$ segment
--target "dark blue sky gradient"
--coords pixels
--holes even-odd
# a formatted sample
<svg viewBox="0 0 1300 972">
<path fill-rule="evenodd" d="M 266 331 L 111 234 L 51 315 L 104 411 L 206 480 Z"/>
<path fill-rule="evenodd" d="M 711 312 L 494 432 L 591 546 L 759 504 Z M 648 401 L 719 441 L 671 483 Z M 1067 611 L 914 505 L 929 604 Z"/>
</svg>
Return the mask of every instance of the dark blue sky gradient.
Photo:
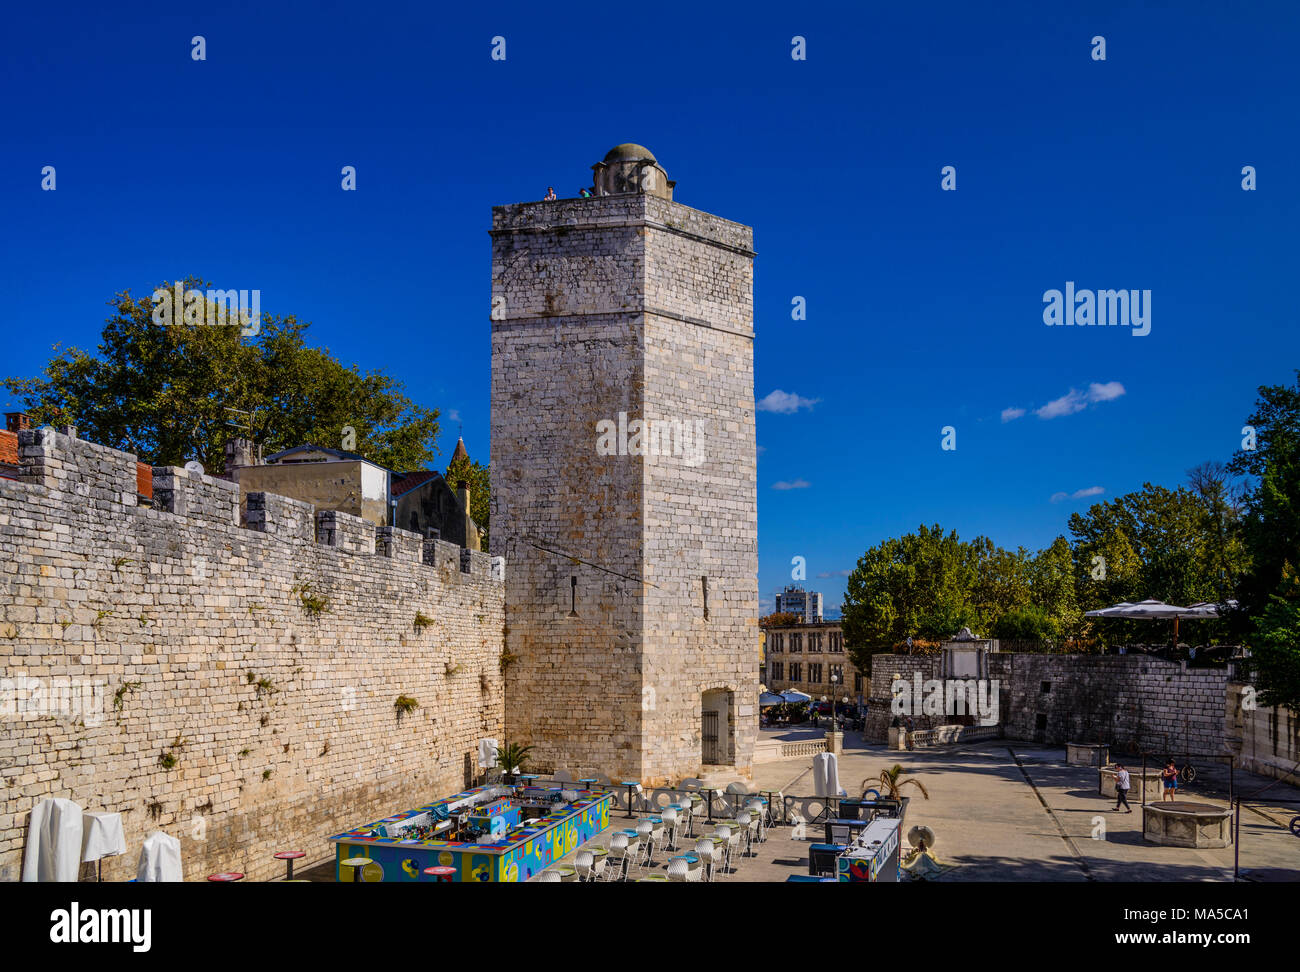
<svg viewBox="0 0 1300 972">
<path fill-rule="evenodd" d="M 443 464 L 461 420 L 471 456 L 488 457 L 490 207 L 589 185 L 589 166 L 619 141 L 647 144 L 678 183 L 676 200 L 756 227 L 756 397 L 779 389 L 817 402 L 809 410 L 759 416 L 760 589 L 765 601 L 788 580 L 792 556 L 807 557 L 810 583 L 838 605 L 845 571 L 869 545 L 927 522 L 1033 549 L 1047 544 L 1088 501 L 1050 498 L 1097 486 L 1110 498 L 1150 482 L 1178 485 L 1192 464 L 1232 454 L 1260 383 L 1288 382 L 1300 361 L 1295 315 L 1299 12 L 1296 3 L 939 3 L 889 5 L 555 5 L 255 4 L 11 5 L 5 14 L 0 260 L 9 311 L 0 374 L 35 374 L 56 342 L 94 347 L 113 291 L 149 292 L 158 281 L 194 273 L 222 287 L 261 288 L 263 310 L 312 320 L 312 337 L 346 361 L 394 373 L 418 401 L 444 409 Z M 1152 334 L 1043 326 L 1042 293 L 1070 280 L 1082 287 L 1153 290 Z M 1092 383 L 1121 382 L 1125 395 L 1049 421 L 1032 410 Z M 358 166 L 358 192 L 339 190 L 342 165 Z M 940 167 L 957 166 L 958 191 L 940 192 Z M 57 166 L 58 191 L 40 191 L 40 168 Z M 958 428 L 957 451 L 939 450 L 941 426 Z M 1240 169 L 1257 166 L 1259 191 L 1242 192 Z M 790 60 L 792 35 L 807 37 L 808 61 Z M 206 36 L 208 60 L 190 60 L 191 35 Z M 491 37 L 506 37 L 507 61 L 489 59 Z M 807 298 L 808 320 L 790 320 L 792 296 Z M 1092 61 L 1089 40 L 1106 36 L 1107 61 Z M 1006 407 L 1029 409 L 1023 419 L 1001 422 Z"/>
</svg>

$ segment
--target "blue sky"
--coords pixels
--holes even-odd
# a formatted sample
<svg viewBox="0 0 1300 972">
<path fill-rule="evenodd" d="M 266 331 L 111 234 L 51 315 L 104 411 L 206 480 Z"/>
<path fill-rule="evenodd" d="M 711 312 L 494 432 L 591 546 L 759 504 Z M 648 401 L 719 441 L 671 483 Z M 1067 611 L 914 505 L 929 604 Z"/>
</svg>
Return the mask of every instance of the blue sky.
<svg viewBox="0 0 1300 972">
<path fill-rule="evenodd" d="M 869 545 L 927 522 L 1033 549 L 1047 544 L 1086 503 L 1154 483 L 1177 485 L 1192 464 L 1232 454 L 1260 383 L 1289 382 L 1300 358 L 1294 307 L 1300 90 L 1293 75 L 1300 15 L 1292 3 L 938 3 L 893 9 L 752 3 L 714 11 L 703 5 L 481 5 L 465 11 L 427 4 L 167 4 L 12 6 L 5 15 L 0 260 L 8 306 L 2 374 L 35 374 L 55 342 L 94 347 L 111 293 L 193 273 L 224 287 L 261 288 L 263 310 L 311 319 L 313 340 L 365 368 L 384 368 L 444 415 L 443 462 L 461 423 L 472 456 L 488 455 L 490 207 L 589 185 L 591 164 L 624 140 L 649 145 L 677 184 L 677 201 L 755 226 L 756 397 L 798 396 L 795 411 L 759 413 L 760 590 L 765 604 L 789 578 L 791 557 L 806 557 L 809 583 L 838 605 L 846 572 Z M 1152 329 L 1044 327 L 1043 293 L 1066 285 L 1152 290 Z M 340 191 L 342 165 L 357 166 L 358 192 Z M 43 165 L 57 166 L 57 191 L 39 190 Z M 957 191 L 940 190 L 942 166 L 956 166 Z M 190 59 L 192 35 L 206 37 L 207 61 Z M 1258 190 L 1242 191 L 1242 166 L 1257 167 Z M 807 38 L 807 61 L 791 60 L 792 36 Z M 940 450 L 941 428 L 957 428 L 957 450 Z M 792 297 L 807 298 L 807 320 L 791 320 Z M 506 61 L 489 58 L 494 35 L 506 37 Z M 1093 36 L 1106 37 L 1106 61 L 1091 59 Z"/>
</svg>

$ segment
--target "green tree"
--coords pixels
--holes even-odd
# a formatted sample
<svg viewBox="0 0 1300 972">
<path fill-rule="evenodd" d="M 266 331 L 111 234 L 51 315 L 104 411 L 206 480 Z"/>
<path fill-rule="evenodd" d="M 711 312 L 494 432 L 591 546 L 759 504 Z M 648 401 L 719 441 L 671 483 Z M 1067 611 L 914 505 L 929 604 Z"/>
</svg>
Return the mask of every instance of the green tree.
<svg viewBox="0 0 1300 972">
<path fill-rule="evenodd" d="M 841 624 L 852 662 L 863 672 L 870 672 L 870 654 L 888 651 L 909 637 L 936 639 L 949 637 L 962 627 L 983 623 L 1000 591 L 1015 588 L 1014 556 L 998 550 L 982 537 L 971 543 L 962 543 L 954 530 L 946 534 L 938 524 L 932 527 L 920 526 L 916 533 L 885 541 L 863 554 L 847 581 Z M 981 576 L 982 567 L 989 575 Z"/>
<path fill-rule="evenodd" d="M 482 532 L 483 549 L 488 550 L 490 506 L 490 474 L 489 467 L 478 463 L 465 456 L 454 456 L 449 464 L 444 479 L 453 490 L 458 488 L 459 481 L 466 482 L 470 491 L 470 514 Z"/>
<path fill-rule="evenodd" d="M 1255 658 L 1261 701 L 1266 705 L 1280 704 L 1300 711 L 1300 627 L 1296 623 L 1297 604 L 1300 600 L 1300 585 L 1296 579 L 1300 566 L 1300 369 L 1296 369 L 1296 386 L 1276 385 L 1259 387 L 1255 411 L 1247 421 L 1255 430 L 1257 448 L 1239 451 L 1228 466 L 1229 471 L 1249 477 L 1242 528 L 1251 561 L 1239 584 L 1240 616 L 1235 621 L 1250 624 L 1248 636 Z"/>
<path fill-rule="evenodd" d="M 355 430 L 353 450 L 382 465 L 401 470 L 423 467 L 435 454 L 438 412 L 413 404 L 402 392 L 402 384 L 381 372 L 361 372 L 354 366 L 344 366 L 325 349 L 306 346 L 308 323 L 264 313 L 256 335 L 244 335 L 238 325 L 154 324 L 152 296 L 137 300 L 127 290 L 114 296 L 97 352 L 55 347 L 55 354 L 38 378 L 4 378 L 3 385 L 39 423 L 75 424 L 85 438 L 137 454 L 145 463 L 177 465 L 196 458 L 213 473 L 224 469 L 224 442 L 232 433 L 230 408 L 250 414 L 247 436 L 269 453 L 307 443 L 336 448 L 344 444 L 344 427 Z M 192 277 L 183 282 L 185 289 L 206 289 L 208 284 Z"/>
<path fill-rule="evenodd" d="M 1083 626 L 1082 612 L 1079 607 L 1073 553 L 1066 538 L 1058 535 L 1051 545 L 1038 552 L 1029 565 L 1031 605 L 1041 611 L 1044 622 L 1039 635 L 1033 636 L 1039 640 L 1050 640 L 1059 648 L 1069 639 L 1077 638 L 1082 634 Z"/>
</svg>

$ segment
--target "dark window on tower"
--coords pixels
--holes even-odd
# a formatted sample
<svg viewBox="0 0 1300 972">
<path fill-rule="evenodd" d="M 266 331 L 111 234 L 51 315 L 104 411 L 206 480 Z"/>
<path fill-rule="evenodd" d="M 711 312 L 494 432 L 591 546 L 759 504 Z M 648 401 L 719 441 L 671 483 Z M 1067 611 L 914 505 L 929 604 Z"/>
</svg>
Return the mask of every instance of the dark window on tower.
<svg viewBox="0 0 1300 972">
<path fill-rule="evenodd" d="M 709 591 L 707 574 L 701 577 L 702 585 L 703 609 L 703 616 L 705 620 L 709 620 L 709 608 L 708 599 Z"/>
<path fill-rule="evenodd" d="M 1050 693 L 1051 689 L 1051 681 L 1042 681 L 1040 691 L 1044 694 Z"/>
<path fill-rule="evenodd" d="M 1039 712 L 1036 717 L 1036 730 L 1046 730 L 1047 726 L 1047 715 Z"/>
</svg>

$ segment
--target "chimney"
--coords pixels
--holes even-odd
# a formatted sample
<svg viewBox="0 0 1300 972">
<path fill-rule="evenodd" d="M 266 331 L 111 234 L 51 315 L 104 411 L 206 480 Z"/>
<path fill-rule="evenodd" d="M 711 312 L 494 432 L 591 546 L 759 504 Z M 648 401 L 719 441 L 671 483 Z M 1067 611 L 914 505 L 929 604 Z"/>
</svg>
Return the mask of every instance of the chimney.
<svg viewBox="0 0 1300 972">
<path fill-rule="evenodd" d="M 466 515 L 470 515 L 470 493 L 467 481 L 463 480 L 458 480 L 456 494 L 464 509 Z"/>
<path fill-rule="evenodd" d="M 9 412 L 5 413 L 6 427 L 7 431 L 15 433 L 24 430 L 29 430 L 31 426 L 30 416 L 22 412 Z"/>
</svg>

